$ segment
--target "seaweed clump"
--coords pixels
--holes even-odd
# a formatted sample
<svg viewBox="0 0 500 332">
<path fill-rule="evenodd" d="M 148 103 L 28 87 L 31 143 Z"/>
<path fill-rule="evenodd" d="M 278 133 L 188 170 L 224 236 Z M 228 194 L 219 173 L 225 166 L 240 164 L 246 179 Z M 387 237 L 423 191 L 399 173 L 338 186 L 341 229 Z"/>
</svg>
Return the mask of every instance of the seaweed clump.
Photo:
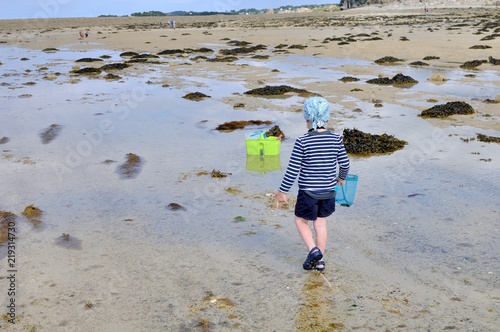
<svg viewBox="0 0 500 332">
<path fill-rule="evenodd" d="M 214 168 L 211 173 L 211 178 L 224 178 L 228 176 L 229 175 L 233 175 L 230 173 L 226 173 L 219 170 L 215 170 Z"/>
<path fill-rule="evenodd" d="M 300 89 L 291 87 L 286 85 L 281 85 L 279 86 L 267 86 L 260 88 L 253 89 L 245 92 L 245 94 L 252 95 L 283 95 L 283 94 L 291 92 L 296 93 L 308 93 L 308 91 L 304 89 Z"/>
<path fill-rule="evenodd" d="M 392 78 L 383 77 L 381 78 L 371 79 L 365 82 L 372 84 L 387 85 L 400 86 L 408 86 L 413 85 L 418 83 L 418 81 L 409 76 L 404 75 L 400 73 L 398 73 Z"/>
<path fill-rule="evenodd" d="M 393 63 L 405 61 L 403 59 L 399 59 L 391 56 L 386 56 L 382 58 L 380 58 L 374 61 L 375 63 L 380 64 Z"/>
<path fill-rule="evenodd" d="M 161 55 L 168 55 L 181 54 L 185 53 L 185 51 L 180 49 L 167 49 L 169 50 L 164 50 L 156 54 Z"/>
<path fill-rule="evenodd" d="M 58 136 L 62 128 L 62 126 L 57 124 L 52 124 L 41 133 L 40 136 L 43 144 L 48 144 Z"/>
<path fill-rule="evenodd" d="M 471 106 L 465 102 L 461 101 L 457 101 L 453 102 L 448 102 L 445 104 L 436 105 L 428 109 L 421 112 L 420 116 L 423 117 L 440 118 L 444 118 L 455 114 L 462 115 L 474 114 L 475 112 L 472 106 Z"/>
<path fill-rule="evenodd" d="M 428 66 L 430 65 L 426 63 L 421 61 L 414 61 L 416 62 L 411 62 L 410 65 L 415 66 Z"/>
<path fill-rule="evenodd" d="M 407 143 L 406 141 L 398 139 L 391 135 L 384 134 L 380 135 L 376 135 L 365 133 L 355 128 L 351 129 L 344 129 L 343 136 L 344 145 L 347 153 L 363 155 L 374 154 L 381 154 L 390 153 L 403 148 Z"/>
<path fill-rule="evenodd" d="M 461 65 L 460 66 L 461 69 L 475 69 L 482 64 L 488 62 L 485 60 L 471 60 L 473 61 L 468 61 Z"/>
<path fill-rule="evenodd" d="M 130 67 L 130 65 L 125 63 L 111 63 L 113 64 L 108 64 L 101 67 L 100 69 L 105 71 L 114 70 L 122 70 L 126 68 Z"/>
<path fill-rule="evenodd" d="M 500 59 L 494 58 L 491 56 L 489 56 L 488 61 L 490 64 L 495 65 L 500 65 Z"/>
<path fill-rule="evenodd" d="M 142 161 L 140 157 L 132 153 L 128 153 L 126 156 L 126 161 L 124 164 L 120 165 L 118 170 L 122 177 L 122 178 L 126 178 L 129 179 L 134 178 L 139 174 L 141 169 Z"/>
<path fill-rule="evenodd" d="M 67 249 L 79 250 L 82 248 L 81 245 L 81 240 L 67 233 L 63 233 L 60 237 L 56 238 L 55 243 L 57 245 Z"/>
<path fill-rule="evenodd" d="M 124 52 L 120 54 L 120 57 L 132 57 L 138 55 L 139 55 L 139 53 L 130 51 L 126 51 L 128 52 Z"/>
<path fill-rule="evenodd" d="M 268 48 L 264 45 L 260 44 L 259 45 L 247 47 L 240 47 L 232 49 L 226 50 L 223 49 L 219 51 L 220 54 L 225 55 L 232 55 L 245 54 L 252 53 L 259 50 L 264 50 Z"/>
<path fill-rule="evenodd" d="M 14 224 L 15 224 L 16 215 L 10 212 L 4 211 L 0 211 L 0 243 L 6 242 L 9 238 L 9 228 Z"/>
<path fill-rule="evenodd" d="M 218 57 L 212 58 L 205 60 L 208 62 L 225 62 L 229 63 L 230 62 L 234 62 L 238 60 L 238 58 L 234 56 L 227 56 L 223 57 Z"/>
<path fill-rule="evenodd" d="M 250 125 L 268 125 L 272 123 L 271 121 L 253 120 L 243 120 L 241 121 L 234 121 L 226 122 L 217 126 L 215 129 L 219 131 L 222 131 L 231 132 L 238 129 L 242 129 Z"/>
<path fill-rule="evenodd" d="M 77 74 L 90 75 L 94 75 L 99 74 L 103 71 L 101 69 L 92 67 L 84 67 L 84 68 L 73 70 L 72 73 Z"/>
<path fill-rule="evenodd" d="M 192 93 L 189 93 L 182 97 L 185 99 L 195 101 L 200 101 L 206 98 L 211 98 L 211 96 L 206 95 L 200 92 L 196 92 Z"/>
<path fill-rule="evenodd" d="M 500 145 L 500 137 L 490 136 L 478 133 L 477 136 L 478 141 L 489 143 L 499 143 Z"/>
<path fill-rule="evenodd" d="M 281 130 L 279 126 L 275 125 L 270 130 L 265 133 L 267 137 L 269 136 L 280 137 L 281 140 L 283 140 L 285 139 L 285 135 L 282 130 Z"/>
<path fill-rule="evenodd" d="M 43 211 L 37 207 L 32 204 L 27 206 L 26 206 L 22 213 L 21 214 L 27 218 L 33 225 L 34 227 L 38 227 L 41 223 L 40 217 L 43 215 Z"/>
<path fill-rule="evenodd" d="M 173 202 L 171 204 L 170 202 L 167 206 L 168 209 L 174 211 L 181 210 L 185 210 L 185 208 L 181 205 L 177 203 Z"/>
<path fill-rule="evenodd" d="M 471 49 L 488 49 L 492 48 L 491 46 L 487 45 L 475 45 L 471 47 L 468 48 Z"/>
<path fill-rule="evenodd" d="M 102 59 L 98 58 L 82 58 L 75 61 L 76 62 L 94 62 L 103 61 Z"/>
<path fill-rule="evenodd" d="M 112 74 L 113 73 L 109 73 L 103 77 L 107 80 L 118 80 L 122 78 L 118 75 Z"/>
<path fill-rule="evenodd" d="M 356 82 L 360 80 L 359 78 L 349 76 L 345 76 L 340 79 L 338 79 L 344 83 L 351 82 Z"/>
</svg>

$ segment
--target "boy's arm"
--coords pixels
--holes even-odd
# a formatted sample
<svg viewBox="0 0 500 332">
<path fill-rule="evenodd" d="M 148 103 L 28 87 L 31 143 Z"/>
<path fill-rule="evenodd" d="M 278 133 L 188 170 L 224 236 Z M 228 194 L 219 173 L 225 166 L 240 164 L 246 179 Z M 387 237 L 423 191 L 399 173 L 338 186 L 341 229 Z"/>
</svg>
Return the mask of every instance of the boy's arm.
<svg viewBox="0 0 500 332">
<path fill-rule="evenodd" d="M 279 191 L 283 193 L 288 193 L 296 179 L 300 171 L 301 166 L 302 162 L 303 152 L 302 146 L 300 141 L 297 139 L 292 150 L 291 156 L 286 170 L 280 186 Z"/>
<path fill-rule="evenodd" d="M 339 152 L 337 157 L 337 161 L 339 168 L 339 172 L 338 179 L 346 181 L 345 180 L 349 172 L 350 166 L 350 161 L 346 152 L 343 142 L 340 142 L 340 147 Z"/>
</svg>

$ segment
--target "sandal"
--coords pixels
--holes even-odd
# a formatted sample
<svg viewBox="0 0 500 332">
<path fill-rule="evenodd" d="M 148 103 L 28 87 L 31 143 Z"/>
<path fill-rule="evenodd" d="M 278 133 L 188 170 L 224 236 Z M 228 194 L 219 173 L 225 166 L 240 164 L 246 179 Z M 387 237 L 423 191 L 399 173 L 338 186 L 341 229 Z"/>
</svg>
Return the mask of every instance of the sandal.
<svg viewBox="0 0 500 332">
<path fill-rule="evenodd" d="M 308 254 L 307 258 L 306 259 L 303 264 L 303 269 L 306 270 L 313 270 L 316 266 L 318 262 L 322 259 L 323 255 L 319 248 L 317 247 L 313 247 Z"/>
<path fill-rule="evenodd" d="M 322 260 L 321 260 L 317 262 L 315 267 L 316 271 L 321 272 L 322 272 L 326 269 L 326 265 L 324 261 Z"/>
</svg>

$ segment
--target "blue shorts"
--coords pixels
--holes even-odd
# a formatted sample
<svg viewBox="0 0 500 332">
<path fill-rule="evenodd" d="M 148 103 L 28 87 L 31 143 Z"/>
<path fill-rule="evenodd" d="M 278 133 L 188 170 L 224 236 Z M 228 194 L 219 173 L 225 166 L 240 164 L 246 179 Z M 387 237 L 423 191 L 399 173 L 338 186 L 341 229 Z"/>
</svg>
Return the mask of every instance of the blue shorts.
<svg viewBox="0 0 500 332">
<path fill-rule="evenodd" d="M 306 220 L 314 221 L 318 218 L 325 218 L 331 215 L 335 210 L 335 198 L 321 199 L 317 199 L 310 196 L 303 190 L 299 190 L 297 197 L 297 202 L 295 206 L 295 216 L 302 218 Z"/>
</svg>

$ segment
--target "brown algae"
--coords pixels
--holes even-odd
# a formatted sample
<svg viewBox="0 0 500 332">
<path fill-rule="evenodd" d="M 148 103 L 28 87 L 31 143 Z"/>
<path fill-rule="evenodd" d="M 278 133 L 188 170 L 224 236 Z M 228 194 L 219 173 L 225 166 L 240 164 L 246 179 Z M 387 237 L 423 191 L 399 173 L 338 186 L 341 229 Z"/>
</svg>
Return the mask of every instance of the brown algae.
<svg viewBox="0 0 500 332">
<path fill-rule="evenodd" d="M 271 121 L 255 120 L 248 120 L 246 121 L 234 121 L 226 122 L 217 126 L 215 129 L 219 131 L 223 131 L 230 132 L 239 129 L 243 129 L 247 126 L 254 125 L 258 126 L 265 125 L 269 125 L 273 123 Z"/>
<path fill-rule="evenodd" d="M 0 211 L 0 243 L 6 242 L 9 238 L 9 228 L 14 226 L 15 224 L 16 215 L 10 212 L 4 211 Z"/>
<path fill-rule="evenodd" d="M 284 94 L 292 92 L 293 93 L 306 94 L 310 93 L 308 91 L 304 89 L 300 89 L 285 85 L 281 85 L 279 86 L 267 86 L 246 91 L 245 94 L 250 95 L 270 96 L 275 95 L 284 95 Z"/>
<path fill-rule="evenodd" d="M 55 244 L 59 246 L 67 249 L 80 250 L 82 249 L 81 240 L 67 233 L 63 233 L 62 235 L 56 238 L 55 243 Z"/>
<path fill-rule="evenodd" d="M 426 110 L 422 111 L 420 115 L 421 117 L 440 118 L 444 118 L 455 114 L 459 115 L 463 115 L 474 114 L 475 112 L 472 106 L 462 101 L 456 101 L 454 102 L 448 102 L 445 104 L 436 105 Z"/>
<path fill-rule="evenodd" d="M 118 171 L 122 178 L 126 178 L 129 179 L 134 178 L 140 173 L 142 164 L 143 163 L 140 157 L 139 156 L 132 153 L 128 153 L 126 156 L 126 162 L 119 166 Z"/>
<path fill-rule="evenodd" d="M 192 93 L 189 93 L 182 97 L 185 99 L 195 101 L 200 101 L 206 98 L 211 98 L 211 96 L 206 95 L 200 92 L 196 92 Z"/>
<path fill-rule="evenodd" d="M 167 209 L 174 211 L 181 210 L 185 210 L 185 208 L 181 205 L 177 203 L 173 202 L 167 205 Z"/>
<path fill-rule="evenodd" d="M 230 173 L 225 173 L 219 170 L 214 170 L 216 169 L 212 170 L 211 175 L 212 178 L 224 178 L 228 176 L 229 175 L 233 175 Z"/>
<path fill-rule="evenodd" d="M 363 132 L 355 128 L 351 129 L 346 128 L 343 132 L 343 139 L 347 154 L 348 153 L 362 155 L 391 153 L 404 147 L 407 143 L 406 141 L 398 139 L 391 135 L 384 134 L 380 135 L 375 135 Z"/>
<path fill-rule="evenodd" d="M 41 133 L 40 136 L 43 144 L 47 144 L 54 140 L 60 133 L 62 129 L 62 126 L 57 124 L 52 124 Z"/>
<path fill-rule="evenodd" d="M 37 220 L 43 215 L 43 211 L 37 207 L 32 204 L 27 206 L 26 206 L 24 210 L 21 214 L 31 221 L 36 220 Z"/>
<path fill-rule="evenodd" d="M 477 134 L 477 137 L 478 141 L 489 143 L 499 143 L 500 145 L 500 137 L 490 136 L 489 136 L 482 134 Z"/>
</svg>

